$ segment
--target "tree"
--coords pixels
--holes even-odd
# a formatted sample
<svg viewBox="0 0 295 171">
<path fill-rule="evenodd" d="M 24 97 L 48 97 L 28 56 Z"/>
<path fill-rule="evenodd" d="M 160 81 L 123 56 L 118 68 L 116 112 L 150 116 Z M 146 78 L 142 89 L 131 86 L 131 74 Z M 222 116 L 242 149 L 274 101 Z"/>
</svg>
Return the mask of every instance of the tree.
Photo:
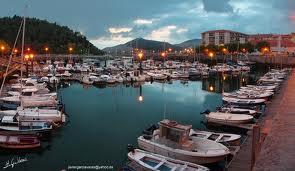
<svg viewBox="0 0 295 171">
<path fill-rule="evenodd" d="M 73 53 L 78 53 L 83 54 L 89 51 L 90 54 L 99 55 L 104 54 L 104 52 L 100 50 L 87 40 L 88 39 L 79 32 L 75 32 L 66 26 L 61 26 L 55 23 L 50 23 L 45 20 L 41 20 L 34 18 L 27 18 L 25 40 L 25 46 L 30 48 L 36 53 L 49 53 L 44 50 L 46 45 L 49 49 L 50 53 L 64 54 L 68 53 L 68 44 L 76 44 Z M 15 40 L 18 29 L 23 18 L 19 16 L 14 16 L 12 17 L 6 17 L 0 18 L 0 39 L 3 39 L 11 48 Z M 22 41 L 18 40 L 17 49 L 21 49 L 21 42 Z"/>
<path fill-rule="evenodd" d="M 261 41 L 259 42 L 255 45 L 255 49 L 257 49 L 259 51 L 263 51 L 264 48 L 270 49 L 270 45 L 269 42 L 265 41 Z"/>
</svg>

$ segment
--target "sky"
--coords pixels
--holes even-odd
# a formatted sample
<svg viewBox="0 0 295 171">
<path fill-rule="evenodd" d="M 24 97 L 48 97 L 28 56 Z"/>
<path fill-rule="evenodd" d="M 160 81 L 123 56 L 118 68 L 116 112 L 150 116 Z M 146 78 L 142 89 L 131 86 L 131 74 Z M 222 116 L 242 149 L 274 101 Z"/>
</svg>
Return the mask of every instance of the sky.
<svg viewBox="0 0 295 171">
<path fill-rule="evenodd" d="M 149 39 L 174 43 L 179 43 L 186 40 L 197 38 L 201 38 L 201 33 L 208 30 L 219 29 L 229 29 L 249 34 L 260 33 L 289 33 L 295 31 L 295 0 L 1 0 L 0 11 L 0 17 L 18 15 L 24 15 L 24 4 L 28 4 L 26 15 L 47 20 L 51 22 L 56 22 L 61 25 L 65 25 L 76 31 L 80 32 L 88 38 L 97 48 L 102 48 L 124 43 L 138 37 Z"/>
</svg>

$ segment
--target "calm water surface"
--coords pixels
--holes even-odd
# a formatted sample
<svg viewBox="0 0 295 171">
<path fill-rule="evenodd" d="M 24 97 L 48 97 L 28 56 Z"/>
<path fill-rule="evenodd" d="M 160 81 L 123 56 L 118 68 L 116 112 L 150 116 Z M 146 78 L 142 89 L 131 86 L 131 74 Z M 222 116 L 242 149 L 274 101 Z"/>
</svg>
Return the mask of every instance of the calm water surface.
<svg viewBox="0 0 295 171">
<path fill-rule="evenodd" d="M 26 157 L 28 161 L 5 170 L 15 170 L 38 171 L 42 170 L 55 171 L 66 169 L 71 165 L 102 165 L 113 166 L 117 168 L 125 164 L 127 160 L 126 156 L 127 152 L 126 148 L 127 144 L 132 144 L 137 145 L 136 139 L 141 133 L 144 128 L 165 118 L 176 120 L 180 123 L 188 124 L 192 124 L 193 128 L 206 129 L 205 125 L 201 123 L 205 118 L 199 112 L 209 109 L 213 110 L 222 103 L 220 92 L 234 90 L 245 84 L 250 83 L 255 79 L 253 75 L 244 74 L 238 76 L 226 75 L 216 76 L 206 79 L 198 81 L 189 81 L 186 85 L 178 81 L 173 81 L 173 84 L 161 83 L 156 82 L 143 84 L 140 91 L 140 86 L 134 86 L 118 85 L 114 87 L 98 88 L 94 86 L 90 86 L 86 87 L 78 83 L 71 83 L 70 87 L 59 88 L 60 96 L 66 107 L 66 112 L 69 116 L 69 122 L 63 127 L 55 131 L 49 140 L 44 142 L 41 149 L 33 151 L 12 151 L 0 150 L 0 171 L 5 164 L 7 160 L 18 157 L 22 158 Z M 144 97 L 142 103 L 138 99 L 140 94 Z"/>
</svg>

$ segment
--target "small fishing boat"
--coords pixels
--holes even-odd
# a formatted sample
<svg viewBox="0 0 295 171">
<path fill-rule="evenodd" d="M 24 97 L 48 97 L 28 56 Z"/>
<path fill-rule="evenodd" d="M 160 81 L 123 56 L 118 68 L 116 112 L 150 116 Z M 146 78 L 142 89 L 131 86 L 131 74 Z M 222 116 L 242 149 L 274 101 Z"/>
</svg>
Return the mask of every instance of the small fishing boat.
<svg viewBox="0 0 295 171">
<path fill-rule="evenodd" d="M 0 123 L 0 130 L 4 131 L 8 131 L 13 133 L 22 134 L 31 134 L 48 132 L 52 130 L 52 123 L 45 121 L 38 120 L 32 121 L 26 121 L 18 120 L 14 117 L 16 116 L 3 116 Z"/>
<path fill-rule="evenodd" d="M 207 139 L 220 143 L 222 143 L 232 145 L 239 145 L 240 143 L 241 136 L 236 134 L 223 133 L 219 133 L 206 131 L 195 130 L 191 129 L 190 132 L 190 136 L 192 139 L 196 137 L 200 138 Z"/>
<path fill-rule="evenodd" d="M 248 99 L 244 98 L 246 99 L 237 98 L 227 97 L 223 97 L 222 99 L 223 101 L 231 104 L 244 105 L 264 105 L 266 101 L 267 100 L 261 99 Z"/>
<path fill-rule="evenodd" d="M 192 163 L 187 162 L 170 158 L 155 154 L 151 153 L 142 150 L 136 149 L 134 149 L 128 153 L 128 158 L 132 161 L 136 162 L 136 163 L 139 167 L 137 171 L 164 171 L 168 170 L 191 171 L 209 171 L 209 169 L 203 166 Z"/>
<path fill-rule="evenodd" d="M 17 110 L 6 110 L 0 111 L 0 117 L 7 116 L 16 116 L 17 120 L 40 120 L 57 123 L 61 123 L 65 120 L 62 119 L 66 116 L 63 113 L 58 110 L 54 109 L 48 109 L 30 108 L 24 108 L 18 107 Z"/>
<path fill-rule="evenodd" d="M 253 115 L 257 114 L 257 111 L 256 110 L 246 109 L 241 108 L 227 107 L 223 107 L 219 110 L 217 111 L 226 113 L 239 114 L 246 114 Z"/>
<path fill-rule="evenodd" d="M 159 127 L 161 128 L 155 130 L 152 135 L 143 135 L 138 138 L 138 145 L 141 149 L 167 157 L 197 164 L 201 164 L 218 162 L 224 160 L 226 156 L 230 153 L 228 148 L 221 144 L 211 140 L 196 137 L 193 139 L 190 138 L 189 134 L 192 127 L 191 125 L 181 125 L 176 122 L 165 119 L 159 122 Z"/>
<path fill-rule="evenodd" d="M 210 112 L 210 113 L 206 115 L 207 121 L 219 122 L 226 123 L 240 124 L 245 123 L 249 123 L 253 120 L 253 116 L 245 114 L 233 114 L 229 113 L 215 112 Z"/>
<path fill-rule="evenodd" d="M 9 135 L 3 134 L 1 132 L 0 137 L 0 146 L 1 148 L 12 149 L 30 149 L 40 147 L 41 145 L 40 141 L 36 135 L 13 135 L 7 134 Z"/>
</svg>

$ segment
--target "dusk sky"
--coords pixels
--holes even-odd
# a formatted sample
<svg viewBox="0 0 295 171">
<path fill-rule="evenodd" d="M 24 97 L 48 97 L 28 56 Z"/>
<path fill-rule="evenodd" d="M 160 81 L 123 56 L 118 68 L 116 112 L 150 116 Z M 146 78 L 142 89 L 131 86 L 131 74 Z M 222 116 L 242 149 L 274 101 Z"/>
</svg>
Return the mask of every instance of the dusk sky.
<svg viewBox="0 0 295 171">
<path fill-rule="evenodd" d="M 27 15 L 31 17 L 35 17 L 68 26 L 75 31 L 79 31 L 83 34 L 95 45 L 100 48 L 121 44 L 138 37 L 175 43 L 179 43 L 186 40 L 201 37 L 200 33 L 212 29 L 228 29 L 248 33 L 289 33 L 295 31 L 295 0 L 46 0 L 31 0 L 27 1 L 21 0 L 1 0 L 0 13 L 1 17 L 5 16 L 22 15 L 25 3 L 29 4 Z"/>
</svg>

